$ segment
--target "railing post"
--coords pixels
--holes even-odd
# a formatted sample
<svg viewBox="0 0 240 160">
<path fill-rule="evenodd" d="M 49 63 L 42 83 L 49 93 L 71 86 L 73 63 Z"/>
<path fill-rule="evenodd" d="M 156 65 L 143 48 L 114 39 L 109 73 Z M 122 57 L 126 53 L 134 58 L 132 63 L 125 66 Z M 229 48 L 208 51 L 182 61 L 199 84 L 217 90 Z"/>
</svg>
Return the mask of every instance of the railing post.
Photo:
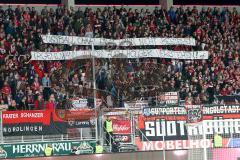
<svg viewBox="0 0 240 160">
<path fill-rule="evenodd" d="M 166 130 L 163 131 L 163 137 L 162 135 L 163 141 L 163 145 L 164 143 L 163 148 L 163 160 L 166 160 L 166 148 L 165 150 L 166 146 L 165 143 L 166 145 L 165 140 L 165 136 Z M 162 121 L 165 121 L 165 119 L 162 119 Z M 164 122 L 164 124 L 165 124 L 165 123 Z"/>
<path fill-rule="evenodd" d="M 4 143 L 3 136 L 3 129 L 2 116 L 2 111 L 0 111 L 0 133 L 1 139 L 1 143 Z"/>
<path fill-rule="evenodd" d="M 110 152 L 112 152 L 112 137 L 109 133 L 110 141 L 110 145 L 109 143 L 110 148 Z M 107 134 L 108 134 L 108 133 L 107 132 Z"/>
<path fill-rule="evenodd" d="M 82 141 L 83 137 L 83 132 L 81 127 L 80 132 L 80 138 Z"/>
<path fill-rule="evenodd" d="M 94 99 L 94 103 L 95 115 L 95 138 L 97 141 L 99 137 L 98 136 L 98 118 L 97 114 L 98 115 L 97 111 L 96 98 L 97 98 L 96 95 L 96 82 L 95 73 L 96 75 L 95 70 L 95 55 L 93 54 L 94 52 L 94 44 L 92 43 L 91 47 L 92 51 L 91 49 L 92 53 L 92 66 L 93 82 L 93 92 L 94 96 L 93 94 Z"/>
<path fill-rule="evenodd" d="M 131 124 L 130 122 L 131 126 L 131 144 L 135 144 L 135 139 L 134 141 L 135 137 L 135 128 L 134 130 L 135 124 L 132 112 L 130 110 L 130 118 Z"/>
<path fill-rule="evenodd" d="M 204 126 L 205 121 L 202 122 L 203 134 L 203 140 L 206 141 L 206 129 L 205 124 Z M 204 155 L 203 160 L 207 160 L 207 148 L 205 144 L 203 150 L 204 153 L 202 154 L 204 154 L 203 157 Z"/>
</svg>

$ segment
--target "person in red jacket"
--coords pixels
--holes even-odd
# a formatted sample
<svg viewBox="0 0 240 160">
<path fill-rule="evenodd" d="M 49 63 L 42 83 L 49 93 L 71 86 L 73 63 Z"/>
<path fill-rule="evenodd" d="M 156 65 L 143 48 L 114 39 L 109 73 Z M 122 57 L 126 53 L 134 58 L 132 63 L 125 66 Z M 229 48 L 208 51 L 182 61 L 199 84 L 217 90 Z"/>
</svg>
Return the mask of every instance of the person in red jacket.
<svg viewBox="0 0 240 160">
<path fill-rule="evenodd" d="M 49 99 L 46 103 L 46 110 L 52 110 L 53 111 L 55 107 L 54 108 L 55 103 L 55 99 L 54 94 L 51 94 L 49 97 Z"/>
<path fill-rule="evenodd" d="M 37 110 L 42 110 L 44 107 L 44 101 L 42 95 L 39 94 L 37 97 L 37 98 L 34 102 L 34 109 Z"/>
</svg>

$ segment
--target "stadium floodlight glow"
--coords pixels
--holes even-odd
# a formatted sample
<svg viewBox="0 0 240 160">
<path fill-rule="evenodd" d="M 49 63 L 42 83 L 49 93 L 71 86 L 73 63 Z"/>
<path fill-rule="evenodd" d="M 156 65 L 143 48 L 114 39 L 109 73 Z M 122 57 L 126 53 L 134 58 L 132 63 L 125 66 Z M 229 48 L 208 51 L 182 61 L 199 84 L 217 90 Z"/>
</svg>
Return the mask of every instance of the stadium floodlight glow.
<svg viewBox="0 0 240 160">
<path fill-rule="evenodd" d="M 183 156 L 187 154 L 187 150 L 174 150 L 173 153 L 174 155 L 179 156 Z"/>
<path fill-rule="evenodd" d="M 104 155 L 102 154 L 95 154 L 96 157 L 102 157 Z"/>
</svg>

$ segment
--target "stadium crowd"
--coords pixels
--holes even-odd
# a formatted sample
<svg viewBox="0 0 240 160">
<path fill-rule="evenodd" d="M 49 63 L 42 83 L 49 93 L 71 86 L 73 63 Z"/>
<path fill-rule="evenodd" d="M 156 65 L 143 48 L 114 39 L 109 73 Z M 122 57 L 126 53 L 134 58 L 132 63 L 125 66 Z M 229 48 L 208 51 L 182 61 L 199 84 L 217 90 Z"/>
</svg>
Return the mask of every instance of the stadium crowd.
<svg viewBox="0 0 240 160">
<path fill-rule="evenodd" d="M 101 37 L 115 39 L 142 37 L 195 37 L 197 46 L 150 46 L 140 48 L 152 48 L 178 50 L 207 50 L 209 53 L 209 60 L 184 60 L 153 58 L 128 60 L 130 59 L 97 59 L 95 66 L 97 72 L 96 77 L 96 83 L 99 91 L 98 96 L 110 107 L 123 104 L 118 102 L 129 100 L 135 100 L 142 97 L 155 97 L 157 93 L 169 91 L 179 91 L 180 98 L 188 103 L 200 104 L 201 103 L 213 103 L 216 95 L 233 95 L 240 86 L 240 69 L 239 64 L 240 42 L 240 16 L 236 9 L 231 10 L 227 8 L 203 8 L 199 11 L 196 7 L 190 8 L 172 8 L 168 11 L 157 6 L 152 12 L 147 9 L 131 9 L 110 7 L 102 9 L 99 8 L 95 11 L 89 7 L 82 11 L 81 8 L 68 10 L 60 5 L 56 10 L 46 7 L 39 12 L 33 7 L 24 8 L 20 7 L 4 9 L 0 7 L 0 104 L 8 104 L 10 110 L 21 109 L 43 109 L 43 103 L 51 93 L 54 93 L 57 101 L 77 96 L 80 97 L 93 97 L 92 84 L 92 59 L 69 61 L 30 61 L 30 51 L 49 51 L 54 52 L 66 50 L 87 50 L 92 46 L 73 46 L 65 45 L 43 44 L 40 35 L 45 34 L 78 36 L 87 37 Z M 103 49 L 115 49 L 112 45 Z M 122 48 L 134 48 L 131 46 Z"/>
</svg>

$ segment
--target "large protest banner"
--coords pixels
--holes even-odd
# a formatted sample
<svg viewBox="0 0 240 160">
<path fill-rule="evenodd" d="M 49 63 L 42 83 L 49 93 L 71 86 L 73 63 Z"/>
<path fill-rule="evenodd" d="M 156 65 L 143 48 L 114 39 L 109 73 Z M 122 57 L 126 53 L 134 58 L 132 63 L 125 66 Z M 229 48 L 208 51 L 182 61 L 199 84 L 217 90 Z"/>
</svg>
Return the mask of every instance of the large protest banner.
<svg viewBox="0 0 240 160">
<path fill-rule="evenodd" d="M 53 151 L 53 156 L 74 155 L 85 154 L 89 154 L 94 153 L 94 149 L 96 144 L 96 142 L 91 140 L 86 140 L 84 141 L 49 141 L 41 142 L 25 143 L 5 144 L 0 144 L 0 159 L 6 158 L 11 159 L 15 158 L 32 157 L 38 157 L 45 156 L 44 153 L 45 148 L 49 145 L 52 145 Z M 73 152 L 72 149 L 76 149 Z"/>
<path fill-rule="evenodd" d="M 146 120 L 144 123 L 144 129 L 142 130 L 148 140 L 153 141 L 162 141 L 164 136 L 164 140 L 187 140 L 189 135 L 192 136 L 197 135 L 201 135 L 203 134 L 203 130 L 201 125 L 197 126 L 188 126 L 188 131 L 187 133 L 186 126 L 186 121 L 169 121 L 158 119 L 154 120 Z M 214 135 L 214 131 L 220 134 L 224 134 L 224 137 L 232 137 L 230 136 L 237 137 L 240 133 L 240 119 L 236 119 L 237 121 L 228 122 L 223 122 L 219 123 L 216 121 L 210 121 L 204 126 L 207 130 L 205 134 L 206 134 L 207 137 L 211 137 Z"/>
<path fill-rule="evenodd" d="M 79 45 L 92 45 L 92 44 L 97 46 L 106 45 L 128 46 L 140 46 L 153 45 L 151 46 L 158 45 L 184 45 L 195 46 L 196 43 L 194 38 L 158 38 L 154 37 L 144 38 L 134 38 L 120 39 L 116 40 L 103 38 L 94 38 L 84 37 L 72 36 L 52 35 L 41 35 L 42 39 L 44 43 L 57 44 Z"/>
<path fill-rule="evenodd" d="M 172 51 L 168 50 L 152 49 L 137 49 L 133 50 L 98 50 L 90 51 L 92 50 L 80 51 L 72 51 L 52 52 L 31 52 L 31 60 L 46 60 L 44 61 L 53 60 L 61 60 L 80 59 L 84 59 L 93 57 L 93 56 L 97 58 L 161 58 L 182 59 L 208 59 L 208 52 L 206 51 Z"/>
</svg>

